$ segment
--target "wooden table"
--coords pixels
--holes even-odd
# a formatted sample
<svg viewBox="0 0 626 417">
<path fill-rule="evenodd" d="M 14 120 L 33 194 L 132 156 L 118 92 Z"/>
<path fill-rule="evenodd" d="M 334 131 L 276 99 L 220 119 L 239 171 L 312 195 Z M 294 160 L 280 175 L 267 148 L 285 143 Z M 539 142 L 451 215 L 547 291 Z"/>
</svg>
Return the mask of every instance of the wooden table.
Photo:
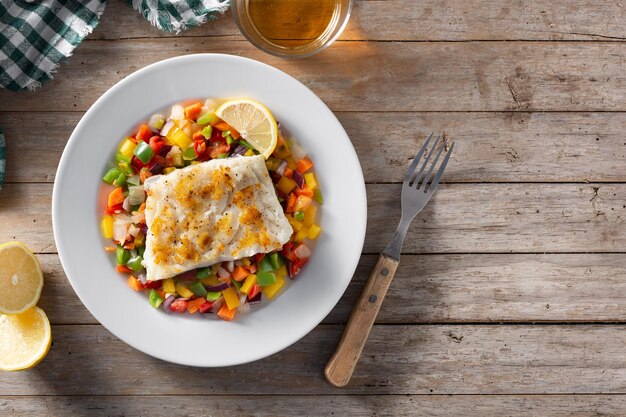
<svg viewBox="0 0 626 417">
<path fill-rule="evenodd" d="M 623 415 L 626 411 L 626 95 L 626 13 L 623 3 L 585 0 L 467 1 L 414 0 L 356 1 L 353 17 L 341 39 L 322 54 L 303 60 L 283 60 L 259 52 L 242 37 L 228 16 L 175 37 L 156 30 L 118 0 L 108 5 L 99 28 L 76 51 L 51 84 L 35 93 L 15 94 L 0 90 L 0 125 L 5 128 L 8 145 L 8 178 L 0 194 L 0 241 L 19 239 L 39 254 L 47 281 L 40 304 L 53 322 L 54 344 L 47 358 L 35 369 L 19 373 L 0 373 L 0 416 L 67 415 L 350 415 L 428 416 L 451 415 Z M 200 52 L 222 52 L 254 58 L 278 67 L 305 83 L 331 107 L 351 137 L 365 173 L 369 204 L 368 231 L 360 266 L 345 296 L 323 323 L 295 345 L 269 358 L 248 365 L 215 370 L 184 367 L 157 361 L 125 345 L 97 323 L 78 300 L 62 271 L 53 238 L 50 213 L 52 184 L 61 152 L 73 128 L 90 105 L 113 84 L 143 66 L 169 57 Z M 439 191 L 411 227 L 399 269 L 350 385 L 338 390 L 325 382 L 322 371 L 378 252 L 384 247 L 399 219 L 399 183 L 412 156 L 427 133 L 444 130 L 458 144 Z"/>
</svg>

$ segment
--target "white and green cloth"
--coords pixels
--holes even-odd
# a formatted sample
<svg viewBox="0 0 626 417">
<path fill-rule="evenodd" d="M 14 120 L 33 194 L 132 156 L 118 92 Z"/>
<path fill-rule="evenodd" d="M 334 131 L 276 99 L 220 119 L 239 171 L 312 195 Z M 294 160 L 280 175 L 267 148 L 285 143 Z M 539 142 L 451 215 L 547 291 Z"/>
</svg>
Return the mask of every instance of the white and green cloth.
<svg viewBox="0 0 626 417">
<path fill-rule="evenodd" d="M 107 0 L 0 0 L 0 87 L 15 91 L 35 89 L 53 78 L 59 64 L 71 56 L 75 47 L 97 26 L 100 17 L 106 6 Z M 126 0 L 148 20 L 159 29 L 170 32 L 178 32 L 187 28 L 199 25 L 228 9 L 228 0 Z"/>
</svg>

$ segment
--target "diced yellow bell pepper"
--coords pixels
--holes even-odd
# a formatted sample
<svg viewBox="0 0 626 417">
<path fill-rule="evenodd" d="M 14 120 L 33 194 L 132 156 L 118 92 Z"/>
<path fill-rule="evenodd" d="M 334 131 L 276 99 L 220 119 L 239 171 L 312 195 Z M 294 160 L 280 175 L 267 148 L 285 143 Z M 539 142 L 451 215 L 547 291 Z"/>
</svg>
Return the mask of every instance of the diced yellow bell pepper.
<svg viewBox="0 0 626 417">
<path fill-rule="evenodd" d="M 253 274 L 250 274 L 246 279 L 240 289 L 240 293 L 241 292 L 245 294 L 248 294 L 256 282 L 257 277 Z"/>
<path fill-rule="evenodd" d="M 262 287 L 262 291 L 264 295 L 268 297 L 269 299 L 273 299 L 274 297 L 280 290 L 284 285 L 285 284 L 285 280 L 282 276 L 278 275 L 277 275 L 275 283 L 268 286 L 266 286 Z"/>
<path fill-rule="evenodd" d="M 319 235 L 321 231 L 321 229 L 320 227 L 316 225 L 312 225 L 309 229 L 307 235 L 308 239 L 315 240 Z"/>
<path fill-rule="evenodd" d="M 243 265 L 247 267 L 251 265 L 251 263 L 249 259 L 247 258 L 243 258 L 242 261 Z"/>
<path fill-rule="evenodd" d="M 254 154 L 254 152 L 250 149 L 248 149 L 244 155 L 245 156 L 253 156 Z"/>
<path fill-rule="evenodd" d="M 119 152 L 128 158 L 132 158 L 133 157 L 133 153 L 137 145 L 137 144 L 127 138 L 122 143 L 119 149 Z"/>
<path fill-rule="evenodd" d="M 278 166 L 280 162 L 278 159 L 271 157 L 266 160 L 266 166 L 269 171 L 276 171 Z"/>
<path fill-rule="evenodd" d="M 291 170 L 296 170 L 297 164 L 296 166 L 296 161 L 292 158 L 288 158 L 290 159 L 287 159 L 287 164 L 288 168 L 293 169 Z"/>
<path fill-rule="evenodd" d="M 239 306 L 239 297 L 237 293 L 237 290 L 233 287 L 229 287 L 229 288 L 221 292 L 223 293 L 224 299 L 229 310 L 231 310 Z"/>
<path fill-rule="evenodd" d="M 285 176 L 283 176 L 279 181 L 276 186 L 279 190 L 285 194 L 289 194 L 296 186 L 296 182 Z"/>
<path fill-rule="evenodd" d="M 317 211 L 317 207 L 313 205 L 311 205 L 305 210 L 304 215 L 304 226 L 308 227 L 312 226 L 315 222 L 316 215 Z"/>
<path fill-rule="evenodd" d="M 298 232 L 303 226 L 302 222 L 301 222 L 297 220 L 292 216 L 290 215 L 288 215 L 286 216 L 288 221 L 291 225 L 294 231 L 294 232 Z"/>
<path fill-rule="evenodd" d="M 162 288 L 165 293 L 172 293 L 176 292 L 175 284 L 173 279 L 170 278 L 163 281 L 163 283 Z"/>
<path fill-rule="evenodd" d="M 295 241 L 300 242 L 304 240 L 308 235 L 308 228 L 304 227 L 302 227 L 296 234 L 294 238 Z"/>
<path fill-rule="evenodd" d="M 191 298 L 195 294 L 180 282 L 179 282 L 175 284 L 175 286 L 176 292 L 182 297 L 187 298 Z"/>
<path fill-rule="evenodd" d="M 105 239 L 109 239 L 113 238 L 114 222 L 114 221 L 113 217 L 109 215 L 105 215 L 102 220 L 101 225 L 101 230 L 103 235 Z"/>
<path fill-rule="evenodd" d="M 285 278 L 288 274 L 287 268 L 286 265 L 282 264 L 276 272 L 275 274 L 278 278 L 279 277 Z"/>
<path fill-rule="evenodd" d="M 187 136 L 183 130 L 178 128 L 172 128 L 168 133 L 167 137 L 178 146 L 182 149 L 185 149 L 193 144 L 193 142 L 189 136 Z"/>
<path fill-rule="evenodd" d="M 317 189 L 318 184 L 313 173 L 312 172 L 304 175 L 304 178 L 308 187 L 312 190 L 314 190 L 316 187 Z"/>
<path fill-rule="evenodd" d="M 220 284 L 219 280 L 218 280 L 217 276 L 213 275 L 206 278 L 199 279 L 200 282 L 204 285 L 208 287 L 212 286 L 216 286 Z"/>
<path fill-rule="evenodd" d="M 164 169 L 164 173 L 167 174 L 168 174 L 176 170 L 176 168 L 174 167 L 168 167 Z"/>
</svg>

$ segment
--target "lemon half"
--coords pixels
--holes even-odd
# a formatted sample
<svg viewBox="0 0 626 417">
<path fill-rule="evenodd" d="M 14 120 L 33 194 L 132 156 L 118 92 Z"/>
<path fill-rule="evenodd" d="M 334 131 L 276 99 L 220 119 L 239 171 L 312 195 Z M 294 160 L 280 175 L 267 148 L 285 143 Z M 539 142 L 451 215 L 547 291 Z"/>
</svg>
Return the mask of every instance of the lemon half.
<svg viewBox="0 0 626 417">
<path fill-rule="evenodd" d="M 260 103 L 249 99 L 239 99 L 227 101 L 216 110 L 216 115 L 238 131 L 244 139 L 248 142 L 267 159 L 272 153 L 276 147 L 278 135 L 278 129 L 277 124 L 270 110 Z"/>
<path fill-rule="evenodd" d="M 37 307 L 35 307 L 17 315 L 4 315 L 0 314 L 0 370 L 15 371 L 31 368 L 41 361 L 45 357 L 49 350 L 51 343 L 51 330 L 49 321 L 44 311 Z"/>
<path fill-rule="evenodd" d="M 43 286 L 43 274 L 38 260 L 32 252 L 24 245 L 18 242 L 10 242 L 0 245 L 0 313 L 5 314 L 19 314 L 36 305 L 40 297 Z"/>
</svg>

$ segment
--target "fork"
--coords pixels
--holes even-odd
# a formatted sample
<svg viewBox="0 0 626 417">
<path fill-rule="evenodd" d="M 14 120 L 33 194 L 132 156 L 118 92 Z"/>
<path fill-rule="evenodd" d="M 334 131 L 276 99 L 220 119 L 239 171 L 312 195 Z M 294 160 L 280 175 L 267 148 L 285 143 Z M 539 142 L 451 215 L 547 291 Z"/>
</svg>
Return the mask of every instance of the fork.
<svg viewBox="0 0 626 417">
<path fill-rule="evenodd" d="M 325 375 L 327 380 L 336 387 L 343 387 L 348 383 L 356 366 L 373 324 L 398 266 L 402 247 L 407 231 L 413 219 L 425 206 L 433 195 L 446 167 L 454 147 L 453 142 L 447 151 L 444 159 L 433 178 L 431 177 L 443 150 L 447 148 L 447 142 L 445 138 L 431 164 L 430 161 L 441 140 L 441 136 L 437 137 L 426 158 L 420 166 L 420 162 L 425 154 L 433 136 L 432 132 L 412 162 L 403 181 L 401 197 L 401 220 L 392 238 L 384 250 L 379 256 L 377 263 L 373 269 L 352 313 L 334 354 L 325 367 Z M 427 174 L 423 175 L 428 167 Z"/>
</svg>

